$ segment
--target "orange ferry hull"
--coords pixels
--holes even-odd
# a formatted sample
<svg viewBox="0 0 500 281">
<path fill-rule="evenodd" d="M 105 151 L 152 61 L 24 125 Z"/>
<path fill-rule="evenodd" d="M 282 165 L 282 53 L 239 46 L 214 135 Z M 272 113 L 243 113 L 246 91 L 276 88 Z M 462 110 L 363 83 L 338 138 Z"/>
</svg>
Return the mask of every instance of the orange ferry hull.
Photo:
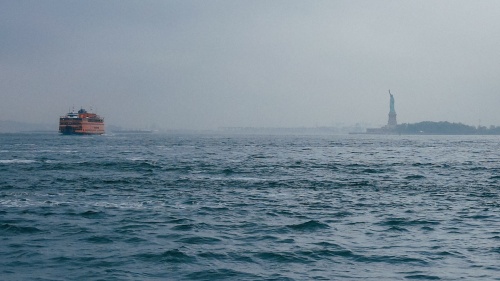
<svg viewBox="0 0 500 281">
<path fill-rule="evenodd" d="M 69 113 L 65 116 L 60 117 L 59 126 L 59 132 L 66 135 L 70 135 L 74 134 L 79 135 L 91 135 L 95 134 L 100 135 L 105 133 L 104 126 L 104 120 L 99 116 L 93 113 L 87 113 L 83 108 L 77 113 L 79 114 L 73 112 Z"/>
</svg>

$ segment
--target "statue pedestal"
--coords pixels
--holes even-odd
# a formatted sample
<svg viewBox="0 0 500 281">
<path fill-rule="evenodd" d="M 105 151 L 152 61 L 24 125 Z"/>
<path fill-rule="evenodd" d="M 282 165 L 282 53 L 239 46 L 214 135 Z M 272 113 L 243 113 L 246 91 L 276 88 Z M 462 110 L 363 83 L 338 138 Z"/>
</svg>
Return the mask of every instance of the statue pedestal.
<svg viewBox="0 0 500 281">
<path fill-rule="evenodd" d="M 397 125 L 397 118 L 396 120 L 397 114 L 395 113 L 391 113 L 393 112 L 389 113 L 389 117 L 387 126 L 390 127 L 396 127 Z"/>
</svg>

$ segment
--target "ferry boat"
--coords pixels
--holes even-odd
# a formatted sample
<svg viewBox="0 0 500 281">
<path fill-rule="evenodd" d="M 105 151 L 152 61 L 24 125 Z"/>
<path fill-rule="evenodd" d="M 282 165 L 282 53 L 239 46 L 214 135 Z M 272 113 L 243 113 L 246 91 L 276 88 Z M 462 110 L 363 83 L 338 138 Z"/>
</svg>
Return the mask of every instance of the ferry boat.
<svg viewBox="0 0 500 281">
<path fill-rule="evenodd" d="M 94 113 L 89 113 L 83 108 L 76 112 L 73 111 L 68 113 L 64 116 L 61 116 L 59 122 L 59 132 L 66 135 L 70 135 L 74 134 L 79 135 L 86 135 L 95 134 L 99 135 L 104 134 L 104 119 L 98 115 Z"/>
</svg>

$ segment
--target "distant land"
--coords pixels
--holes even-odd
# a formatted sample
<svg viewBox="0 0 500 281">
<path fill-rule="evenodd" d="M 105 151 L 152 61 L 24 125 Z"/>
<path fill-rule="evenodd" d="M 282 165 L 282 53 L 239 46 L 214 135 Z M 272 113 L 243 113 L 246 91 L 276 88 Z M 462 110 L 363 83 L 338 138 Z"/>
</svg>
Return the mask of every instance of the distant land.
<svg viewBox="0 0 500 281">
<path fill-rule="evenodd" d="M 366 132 L 361 134 L 389 134 L 412 135 L 500 135 L 500 126 L 472 126 L 461 123 L 453 123 L 445 121 L 436 122 L 430 121 L 422 121 L 424 122 L 412 123 L 406 123 L 390 126 L 386 126 L 379 128 L 368 128 Z"/>
<path fill-rule="evenodd" d="M 234 134 L 290 134 L 305 135 L 309 134 L 313 135 L 317 134 L 322 135 L 327 134 L 345 134 L 353 132 L 359 133 L 364 132 L 366 128 L 364 125 L 357 124 L 352 126 L 337 126 L 339 127 L 331 126 L 305 127 L 223 127 L 219 128 L 219 132 Z"/>
<path fill-rule="evenodd" d="M 467 125 L 460 123 L 452 123 L 445 121 L 437 122 L 427 121 L 416 123 L 410 124 L 406 123 L 398 125 L 392 130 L 396 133 L 401 134 L 423 134 L 446 135 L 500 135 L 500 126 L 473 126 Z"/>
<path fill-rule="evenodd" d="M 372 129 L 366 129 L 366 133 L 364 127 L 360 126 L 332 127 L 292 127 L 288 128 L 258 127 L 227 127 L 221 128 L 222 132 L 241 134 L 264 134 L 268 133 L 277 134 L 359 134 L 374 134 L 383 135 L 387 134 L 414 135 L 500 135 L 500 126 L 472 126 L 461 123 L 453 123 L 445 121 L 436 122 L 430 121 L 424 121 L 416 123 L 407 123 L 396 125 L 392 127 L 385 126 L 380 128 Z"/>
<path fill-rule="evenodd" d="M 416 123 L 403 123 L 390 128 L 386 127 L 382 127 L 377 129 L 366 129 L 366 124 L 362 125 L 358 124 L 351 126 L 340 126 L 336 127 L 332 126 L 308 127 L 222 127 L 217 130 L 209 130 L 207 131 L 234 134 L 309 134 L 313 135 L 344 134 L 350 133 L 355 134 L 390 134 L 413 135 L 500 135 L 500 126 L 472 126 L 461 123 L 453 123 L 445 121 L 433 122 L 435 121 L 424 121 Z M 33 132 L 58 133 L 58 129 L 57 124 L 51 124 L 31 123 L 12 121 L 0 121 L 0 133 L 24 133 Z M 118 126 L 108 125 L 106 131 L 114 133 L 140 133 L 163 132 L 167 133 L 184 132 L 198 132 L 191 130 L 129 130 Z"/>
<path fill-rule="evenodd" d="M 389 89 L 389 112 L 387 125 L 379 128 L 367 128 L 365 132 L 360 134 L 376 134 L 380 135 L 393 134 L 416 135 L 500 135 L 500 127 L 492 125 L 488 127 L 482 126 L 472 126 L 461 123 L 453 123 L 446 121 L 435 122 L 433 121 L 426 121 L 415 123 L 409 123 L 397 124 L 397 115 L 395 109 L 395 98 Z M 350 132 L 355 134 L 357 132 Z"/>
</svg>

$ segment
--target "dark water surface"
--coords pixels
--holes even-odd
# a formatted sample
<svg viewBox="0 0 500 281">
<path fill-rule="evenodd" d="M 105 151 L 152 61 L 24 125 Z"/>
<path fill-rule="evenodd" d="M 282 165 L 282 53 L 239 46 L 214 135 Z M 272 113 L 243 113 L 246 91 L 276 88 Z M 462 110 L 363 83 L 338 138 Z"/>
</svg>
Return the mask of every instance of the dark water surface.
<svg viewBox="0 0 500 281">
<path fill-rule="evenodd" d="M 183 135 L 115 135 L 80 137 L 51 134 L 0 134 L 0 280 L 496 280 L 500 280 L 500 140 L 497 136 L 247 136 Z"/>
</svg>

